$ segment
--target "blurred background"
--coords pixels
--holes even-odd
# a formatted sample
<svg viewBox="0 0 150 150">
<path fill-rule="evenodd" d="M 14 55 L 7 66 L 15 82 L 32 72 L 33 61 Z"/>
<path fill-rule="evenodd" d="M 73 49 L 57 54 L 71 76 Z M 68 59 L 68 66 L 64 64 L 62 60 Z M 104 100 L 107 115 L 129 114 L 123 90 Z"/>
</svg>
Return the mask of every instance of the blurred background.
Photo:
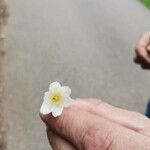
<svg viewBox="0 0 150 150">
<path fill-rule="evenodd" d="M 5 43 L 1 53 L 0 82 L 1 99 L 0 104 L 1 115 L 4 120 L 0 120 L 2 134 L 0 134 L 0 150 L 6 149 L 7 150 L 46 150 L 50 148 L 46 137 L 45 128 L 39 117 L 39 109 L 42 102 L 43 94 L 48 88 L 50 82 L 57 81 L 72 88 L 72 98 L 78 97 L 85 98 L 92 97 L 101 99 L 113 105 L 123 108 L 144 113 L 147 102 L 150 96 L 150 72 L 144 71 L 138 66 L 133 63 L 134 49 L 137 40 L 142 33 L 150 30 L 150 10 L 148 9 L 150 2 L 149 0 L 141 0 L 142 2 L 135 0 L 113 0 L 109 1 L 99 0 L 13 0 L 6 0 L 9 12 L 8 22 L 5 28 L 1 32 L 1 36 Z M 5 10 L 4 19 L 8 14 Z M 6 131 L 6 136 L 3 135 Z"/>
</svg>

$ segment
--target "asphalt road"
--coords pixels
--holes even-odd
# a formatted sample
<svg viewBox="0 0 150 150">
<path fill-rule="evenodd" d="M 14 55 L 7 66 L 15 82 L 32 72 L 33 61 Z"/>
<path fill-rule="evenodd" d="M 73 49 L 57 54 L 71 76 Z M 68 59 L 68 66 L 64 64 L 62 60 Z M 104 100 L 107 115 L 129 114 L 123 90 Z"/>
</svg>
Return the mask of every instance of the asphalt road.
<svg viewBox="0 0 150 150">
<path fill-rule="evenodd" d="M 150 95 L 150 72 L 142 70 L 132 62 L 133 56 L 133 50 L 138 37 L 144 32 L 150 30 L 150 11 L 143 6 L 136 0 L 113 0 L 109 1 L 99 0 L 26 0 L 7 0 L 9 10 L 11 15 L 6 30 L 6 43 L 5 76 L 7 91 L 7 99 L 5 102 L 5 118 L 9 125 L 8 136 L 8 150 L 47 150 L 49 146 L 46 138 L 44 125 L 40 121 L 38 114 L 42 100 L 43 94 L 48 88 L 49 83 L 56 80 L 72 87 L 72 95 L 74 98 L 79 97 L 94 97 L 99 98 L 119 107 L 137 111 L 143 113 L 148 99 Z"/>
</svg>

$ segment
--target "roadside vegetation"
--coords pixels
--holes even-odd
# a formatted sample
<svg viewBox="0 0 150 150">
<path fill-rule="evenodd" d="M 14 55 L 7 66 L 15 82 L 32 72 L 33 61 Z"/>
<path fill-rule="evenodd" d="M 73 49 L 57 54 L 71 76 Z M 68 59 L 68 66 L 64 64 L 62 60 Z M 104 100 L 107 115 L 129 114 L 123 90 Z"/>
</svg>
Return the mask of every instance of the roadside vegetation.
<svg viewBox="0 0 150 150">
<path fill-rule="evenodd" d="M 139 0 L 148 8 L 150 8 L 150 0 Z"/>
</svg>

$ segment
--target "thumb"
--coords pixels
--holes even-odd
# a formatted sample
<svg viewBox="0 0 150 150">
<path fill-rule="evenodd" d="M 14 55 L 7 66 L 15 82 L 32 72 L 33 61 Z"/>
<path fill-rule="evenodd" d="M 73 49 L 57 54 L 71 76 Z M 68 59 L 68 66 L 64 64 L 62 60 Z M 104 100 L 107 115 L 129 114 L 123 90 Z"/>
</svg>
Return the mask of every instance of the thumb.
<svg viewBox="0 0 150 150">
<path fill-rule="evenodd" d="M 95 115 L 91 114 L 87 112 L 77 108 L 78 107 L 71 106 L 63 111 L 62 115 L 59 117 L 55 118 L 50 115 L 44 115 L 40 114 L 41 118 L 52 131 L 56 133 L 60 136 L 67 140 L 74 145 L 75 145 L 76 148 L 80 150 L 91 150 L 96 146 L 94 145 L 98 143 L 99 147 L 101 147 L 102 149 L 107 149 L 111 142 L 111 139 L 108 138 L 109 132 L 111 132 L 111 131 L 113 127 L 108 121 L 102 118 L 100 118 Z"/>
</svg>

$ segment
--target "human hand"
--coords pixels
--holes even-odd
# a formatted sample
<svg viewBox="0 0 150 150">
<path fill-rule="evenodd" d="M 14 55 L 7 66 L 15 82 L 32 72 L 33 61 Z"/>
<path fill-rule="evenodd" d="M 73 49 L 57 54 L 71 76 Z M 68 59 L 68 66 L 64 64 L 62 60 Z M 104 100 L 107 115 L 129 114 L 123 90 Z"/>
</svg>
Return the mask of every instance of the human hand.
<svg viewBox="0 0 150 150">
<path fill-rule="evenodd" d="M 148 33 L 143 34 L 143 36 L 142 36 L 137 44 L 135 51 L 136 52 L 134 60 L 137 64 L 140 64 L 143 69 L 150 69 L 150 32 L 146 32 Z"/>
<path fill-rule="evenodd" d="M 54 150 L 150 150 L 150 120 L 146 117 L 136 112 L 127 111 L 110 105 L 99 100 L 91 99 L 86 100 L 78 99 L 69 107 L 65 108 L 61 116 L 56 118 L 52 117 L 52 115 L 44 115 L 40 114 L 41 118 L 45 123 L 47 127 L 47 133 L 49 141 Z"/>
</svg>

